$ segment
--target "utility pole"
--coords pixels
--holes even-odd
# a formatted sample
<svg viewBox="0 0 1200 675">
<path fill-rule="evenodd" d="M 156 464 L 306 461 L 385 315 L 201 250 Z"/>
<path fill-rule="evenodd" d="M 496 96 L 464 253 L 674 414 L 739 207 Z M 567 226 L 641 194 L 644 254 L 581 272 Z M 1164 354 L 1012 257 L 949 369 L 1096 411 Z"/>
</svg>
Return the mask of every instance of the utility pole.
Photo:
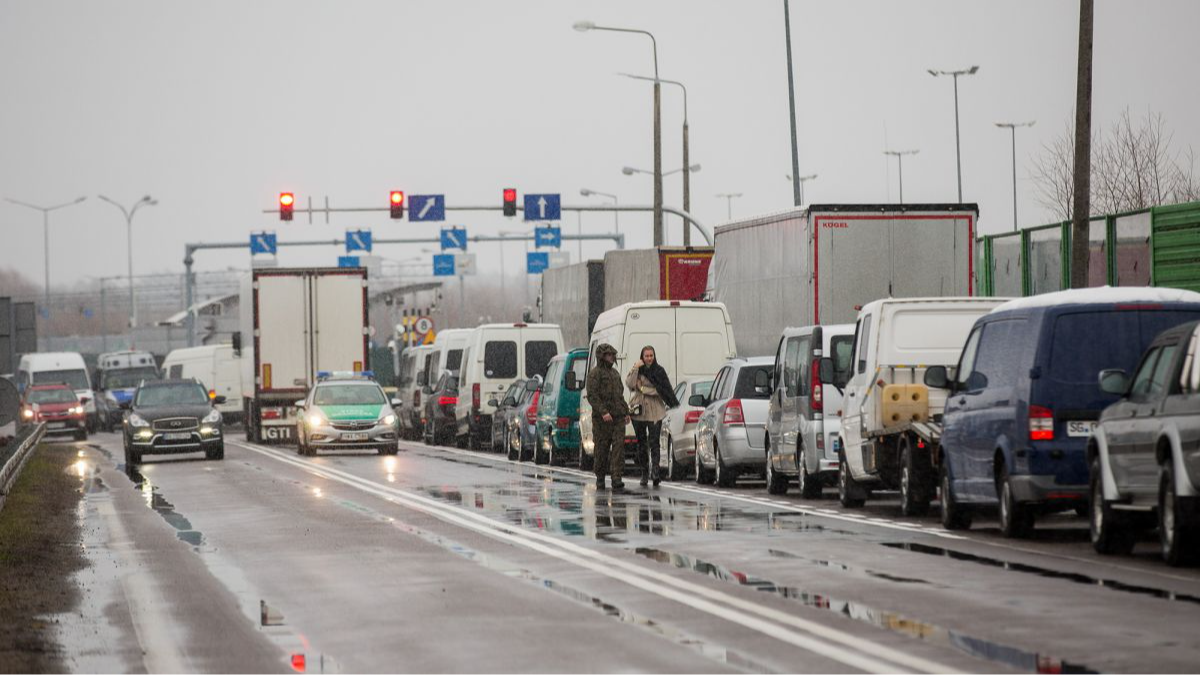
<svg viewBox="0 0 1200 675">
<path fill-rule="evenodd" d="M 789 106 L 790 114 L 792 156 L 792 172 L 794 200 L 794 207 L 802 206 L 802 189 L 799 174 L 797 128 L 794 87 L 792 55 L 792 43 L 790 35 L 790 24 L 789 1 L 783 0 L 785 20 L 785 32 L 787 63 Z"/>
<path fill-rule="evenodd" d="M 1074 193 L 1073 197 L 1070 278 L 1072 288 L 1084 288 L 1088 286 L 1089 270 L 1090 161 L 1094 0 L 1080 0 L 1080 20 L 1078 50 L 1074 172 Z"/>
</svg>

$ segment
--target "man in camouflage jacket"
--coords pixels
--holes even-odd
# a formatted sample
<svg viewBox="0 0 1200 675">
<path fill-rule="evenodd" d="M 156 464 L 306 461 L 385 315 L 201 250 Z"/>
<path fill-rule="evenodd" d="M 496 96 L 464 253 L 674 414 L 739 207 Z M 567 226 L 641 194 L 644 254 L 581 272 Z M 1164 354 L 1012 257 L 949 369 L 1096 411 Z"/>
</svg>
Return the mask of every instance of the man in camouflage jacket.
<svg viewBox="0 0 1200 675">
<path fill-rule="evenodd" d="M 592 410 L 592 424 L 594 444 L 594 467 L 598 488 L 604 488 L 606 472 L 612 476 L 612 488 L 619 489 L 623 487 L 624 451 L 625 427 L 628 421 L 629 411 L 624 395 L 624 388 L 621 377 L 615 368 L 616 349 L 604 342 L 596 348 L 597 365 L 588 373 L 586 381 L 586 395 Z"/>
</svg>

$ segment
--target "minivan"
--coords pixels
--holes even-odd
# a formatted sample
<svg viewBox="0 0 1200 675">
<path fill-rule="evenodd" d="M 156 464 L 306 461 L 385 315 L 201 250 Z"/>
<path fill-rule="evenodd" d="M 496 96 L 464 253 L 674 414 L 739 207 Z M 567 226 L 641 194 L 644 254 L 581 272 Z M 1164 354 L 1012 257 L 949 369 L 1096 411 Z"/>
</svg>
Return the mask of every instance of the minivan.
<svg viewBox="0 0 1200 675">
<path fill-rule="evenodd" d="M 587 372 L 597 364 L 596 348 L 605 342 L 617 350 L 616 368 L 623 381 L 631 365 L 639 360 L 642 348 L 648 345 L 655 348 L 658 363 L 666 370 L 673 387 L 680 380 L 711 380 L 726 361 L 737 356 L 731 320 L 724 304 L 712 302 L 671 301 L 625 303 L 604 312 L 598 317 L 590 337 Z M 584 391 L 580 404 L 581 468 L 588 470 L 592 466 L 595 448 L 592 433 L 591 408 Z M 630 424 L 626 430 L 625 446 L 627 456 L 636 450 L 636 439 Z M 583 388 L 586 381 L 575 381 L 575 388 Z"/>
<path fill-rule="evenodd" d="M 94 432 L 98 421 L 95 396 L 84 359 L 78 352 L 53 352 L 51 353 L 31 353 L 23 355 L 19 362 L 16 380 L 18 390 L 23 393 L 26 387 L 36 384 L 65 383 L 74 390 L 84 408 L 87 418 L 86 425 L 89 433 Z"/>
<path fill-rule="evenodd" d="M 97 395 L 96 403 L 100 427 L 107 431 L 112 431 L 119 425 L 123 415 L 121 404 L 129 401 L 141 380 L 159 380 L 160 373 L 154 356 L 149 351 L 133 350 L 125 350 L 100 354 L 97 360 L 97 367 L 93 379 Z"/>
<path fill-rule="evenodd" d="M 577 382 L 586 381 L 587 348 L 578 348 L 556 356 L 551 361 L 541 391 L 537 415 L 534 460 L 538 461 L 544 457 L 551 465 L 561 465 L 570 457 L 578 458 L 580 445 L 579 426 L 580 391 L 566 388 L 568 373 L 573 373 L 573 379 Z"/>
<path fill-rule="evenodd" d="M 1089 488 L 1088 444 L 1103 409 L 1120 398 L 1101 389 L 1098 373 L 1111 368 L 1132 372 L 1144 351 L 1161 331 L 1200 318 L 1200 294 L 1172 288 L 1104 288 L 1061 291 L 1009 301 L 977 320 L 965 342 L 954 377 L 943 371 L 927 373 L 926 384 L 948 388 L 941 445 L 943 472 L 943 520 L 968 528 L 971 510 L 983 506 L 999 505 L 1001 531 L 1008 537 L 1027 536 L 1039 514 L 1068 510 L 1086 513 Z"/>
<path fill-rule="evenodd" d="M 419 439 L 423 433 L 423 426 L 421 422 L 422 410 L 422 388 L 426 383 L 425 370 L 428 358 L 433 348 L 431 344 L 405 348 L 398 358 L 399 363 L 396 383 L 397 389 L 395 397 L 402 402 L 398 414 L 401 437 L 413 440 Z"/>
<path fill-rule="evenodd" d="M 220 411 L 225 422 L 240 422 L 243 413 L 241 361 L 232 344 L 218 344 L 171 350 L 163 363 L 163 373 L 166 379 L 194 379 L 204 386 L 210 398 L 224 397 L 224 402 L 215 406 Z"/>
<path fill-rule="evenodd" d="M 462 353 L 472 329 L 447 329 L 438 333 L 430 353 L 431 357 L 429 361 L 431 367 L 426 374 L 425 382 L 420 383 L 431 391 L 433 387 L 447 370 L 454 371 L 460 370 Z"/>
<path fill-rule="evenodd" d="M 842 390 L 851 374 L 851 356 L 854 344 L 854 324 L 823 325 L 784 329 L 777 348 L 774 362 L 773 389 L 768 406 L 766 450 L 766 476 L 768 493 L 786 494 L 790 477 L 796 477 L 801 497 L 808 499 L 820 497 L 823 486 L 836 484 L 838 457 L 835 446 L 841 431 Z M 817 364 L 825 356 L 832 358 L 834 365 L 834 381 L 822 383 Z"/>
<path fill-rule="evenodd" d="M 554 324 L 519 323 L 503 324 L 483 324 L 471 331 L 464 348 L 460 370 L 458 402 L 456 409 L 457 439 L 460 446 L 478 450 L 487 445 L 491 434 L 492 416 L 496 408 L 490 401 L 499 398 L 515 380 L 540 376 L 545 377 L 551 358 L 564 351 L 561 328 Z"/>
</svg>

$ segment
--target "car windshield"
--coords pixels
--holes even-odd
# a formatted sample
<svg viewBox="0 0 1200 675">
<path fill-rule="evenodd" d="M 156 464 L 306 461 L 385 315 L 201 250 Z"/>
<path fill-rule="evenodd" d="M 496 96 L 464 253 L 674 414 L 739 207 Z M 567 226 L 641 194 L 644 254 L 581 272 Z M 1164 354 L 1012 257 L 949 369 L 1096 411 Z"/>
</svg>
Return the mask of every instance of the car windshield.
<svg viewBox="0 0 1200 675">
<path fill-rule="evenodd" d="M 103 374 L 102 385 L 103 389 L 118 389 L 135 388 L 142 380 L 159 380 L 160 376 L 156 368 L 148 366 L 107 371 Z"/>
<path fill-rule="evenodd" d="M 80 368 L 73 370 L 64 370 L 44 371 L 34 372 L 32 376 L 32 384 L 43 384 L 62 383 L 75 390 L 85 390 L 90 388 L 86 372 Z"/>
<path fill-rule="evenodd" d="M 201 385 L 189 382 L 181 382 L 177 384 L 160 385 L 138 389 L 135 406 L 139 408 L 185 405 L 200 405 L 208 403 L 209 399 L 205 390 Z"/>
<path fill-rule="evenodd" d="M 362 405 L 383 404 L 385 400 L 384 394 L 378 386 L 365 384 L 328 384 L 318 386 L 314 398 L 314 404 L 319 405 Z"/>
<path fill-rule="evenodd" d="M 73 403 L 77 401 L 74 391 L 67 389 L 48 389 L 46 390 L 34 390 L 30 392 L 29 398 L 30 402 L 40 404 L 67 403 Z"/>
</svg>

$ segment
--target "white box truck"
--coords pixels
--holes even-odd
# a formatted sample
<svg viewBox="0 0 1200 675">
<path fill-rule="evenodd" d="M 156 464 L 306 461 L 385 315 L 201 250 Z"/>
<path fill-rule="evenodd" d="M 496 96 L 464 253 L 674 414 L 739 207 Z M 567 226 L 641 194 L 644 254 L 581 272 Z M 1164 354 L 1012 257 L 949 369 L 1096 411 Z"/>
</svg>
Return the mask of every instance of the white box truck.
<svg viewBox="0 0 1200 675">
<path fill-rule="evenodd" d="M 320 371 L 364 371 L 368 362 L 369 340 L 367 271 L 363 268 L 294 268 L 290 269 L 254 269 L 243 281 L 240 306 L 242 332 L 242 374 L 245 428 L 248 440 L 254 442 L 292 442 L 296 423 L 295 401 L 304 399 Z"/>
<path fill-rule="evenodd" d="M 974 291 L 975 239 L 979 209 L 973 204 L 835 204 L 810 206 L 752 218 L 716 227 L 715 239 L 716 252 L 708 275 L 708 296 L 725 304 L 732 318 L 739 350 L 744 355 L 771 355 L 786 327 L 854 323 L 859 307 L 881 298 L 972 296 Z"/>
</svg>

